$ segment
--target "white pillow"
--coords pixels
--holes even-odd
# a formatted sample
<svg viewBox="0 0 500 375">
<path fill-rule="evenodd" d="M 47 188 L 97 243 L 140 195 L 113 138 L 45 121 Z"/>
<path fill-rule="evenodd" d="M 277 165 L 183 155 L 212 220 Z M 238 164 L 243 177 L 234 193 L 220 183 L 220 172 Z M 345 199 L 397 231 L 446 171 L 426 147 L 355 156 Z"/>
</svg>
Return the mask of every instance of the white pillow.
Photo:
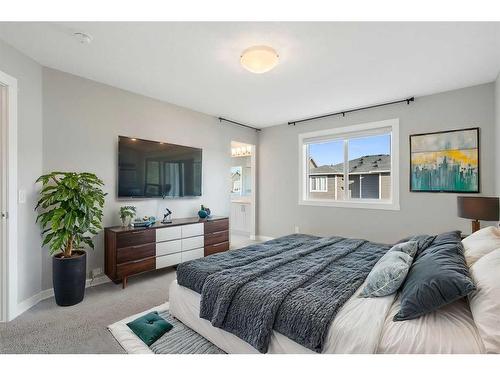
<svg viewBox="0 0 500 375">
<path fill-rule="evenodd" d="M 485 348 L 488 353 L 500 353 L 500 249 L 497 249 L 484 256 L 473 265 L 470 270 L 473 279 L 477 289 L 469 295 L 469 302 L 474 321 L 477 327 L 484 344 Z"/>
<path fill-rule="evenodd" d="M 462 241 L 464 248 L 464 253 L 467 264 L 470 267 L 478 260 L 485 255 L 496 249 L 500 248 L 500 229 L 492 226 L 482 229 L 470 235 L 463 240 Z"/>
</svg>

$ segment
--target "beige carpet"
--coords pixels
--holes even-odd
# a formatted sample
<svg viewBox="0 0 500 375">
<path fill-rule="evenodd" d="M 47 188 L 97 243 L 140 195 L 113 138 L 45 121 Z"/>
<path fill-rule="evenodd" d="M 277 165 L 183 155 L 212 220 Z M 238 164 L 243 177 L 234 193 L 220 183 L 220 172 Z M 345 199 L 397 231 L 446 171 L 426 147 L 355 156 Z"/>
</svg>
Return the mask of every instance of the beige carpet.
<svg viewBox="0 0 500 375">
<path fill-rule="evenodd" d="M 131 277 L 127 288 L 123 291 L 120 284 L 107 283 L 86 289 L 86 293 L 84 301 L 77 305 L 69 307 L 60 307 L 55 304 L 54 298 L 44 300 L 14 320 L 8 323 L 0 323 L 0 353 L 125 353 L 107 329 L 108 325 L 127 317 L 168 301 L 168 287 L 175 278 L 175 271 L 171 268 L 166 269 Z"/>
</svg>

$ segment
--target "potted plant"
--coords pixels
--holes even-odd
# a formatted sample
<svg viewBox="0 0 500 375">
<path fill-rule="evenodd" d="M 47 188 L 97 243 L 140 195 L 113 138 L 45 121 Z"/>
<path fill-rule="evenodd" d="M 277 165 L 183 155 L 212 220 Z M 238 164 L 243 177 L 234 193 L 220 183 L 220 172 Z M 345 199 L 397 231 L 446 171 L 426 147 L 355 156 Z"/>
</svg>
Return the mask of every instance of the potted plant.
<svg viewBox="0 0 500 375">
<path fill-rule="evenodd" d="M 36 209 L 40 208 L 42 212 L 38 215 L 36 220 L 42 227 L 43 246 L 48 245 L 53 265 L 53 284 L 56 303 L 61 306 L 70 306 L 81 302 L 84 296 L 86 276 L 86 252 L 82 249 L 86 245 L 93 249 L 94 245 L 92 239 L 102 228 L 102 223 L 104 200 L 105 195 L 101 188 L 104 184 L 97 176 L 91 173 L 54 172 L 40 176 L 36 181 L 43 183 Z"/>
<path fill-rule="evenodd" d="M 124 206 L 120 207 L 120 218 L 122 223 L 122 227 L 130 226 L 131 222 L 131 220 L 135 217 L 136 211 L 136 207 L 132 206 Z"/>
</svg>

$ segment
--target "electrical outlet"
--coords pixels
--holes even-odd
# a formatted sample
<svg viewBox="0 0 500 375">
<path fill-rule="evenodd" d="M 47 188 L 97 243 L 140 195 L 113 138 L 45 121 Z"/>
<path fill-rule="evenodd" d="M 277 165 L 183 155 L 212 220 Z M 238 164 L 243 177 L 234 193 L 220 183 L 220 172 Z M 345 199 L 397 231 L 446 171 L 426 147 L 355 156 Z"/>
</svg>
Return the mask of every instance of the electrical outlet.
<svg viewBox="0 0 500 375">
<path fill-rule="evenodd" d="M 300 233 L 299 228 L 298 224 L 297 226 L 296 224 L 294 229 L 295 231 L 295 233 Z"/>
</svg>

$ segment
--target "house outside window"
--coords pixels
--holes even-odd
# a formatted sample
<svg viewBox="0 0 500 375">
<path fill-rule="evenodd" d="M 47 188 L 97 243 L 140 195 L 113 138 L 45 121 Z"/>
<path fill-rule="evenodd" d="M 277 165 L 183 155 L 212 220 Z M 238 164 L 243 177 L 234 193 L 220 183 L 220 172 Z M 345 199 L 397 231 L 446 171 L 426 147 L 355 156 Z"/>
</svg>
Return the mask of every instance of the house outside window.
<svg viewBox="0 0 500 375">
<path fill-rule="evenodd" d="M 399 154 L 398 135 L 399 121 L 395 119 L 321 131 L 301 134 L 299 136 L 300 159 L 299 204 L 363 208 L 399 210 L 399 175 L 398 166 Z"/>
</svg>

